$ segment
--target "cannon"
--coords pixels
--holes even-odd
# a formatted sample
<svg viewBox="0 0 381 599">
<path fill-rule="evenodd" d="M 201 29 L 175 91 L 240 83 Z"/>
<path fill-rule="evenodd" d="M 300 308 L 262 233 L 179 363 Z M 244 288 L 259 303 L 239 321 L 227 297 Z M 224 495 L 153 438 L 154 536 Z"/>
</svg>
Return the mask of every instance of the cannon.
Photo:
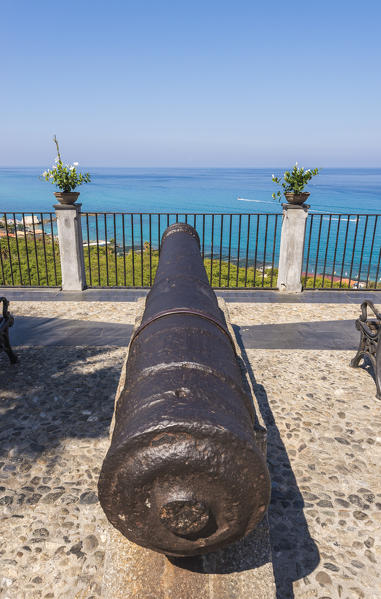
<svg viewBox="0 0 381 599">
<path fill-rule="evenodd" d="M 162 237 L 159 263 L 154 283 L 147 296 L 143 318 L 131 337 L 126 368 L 125 384 L 115 408 L 113 433 L 109 449 L 103 463 L 98 485 L 100 503 L 109 521 L 128 539 L 140 545 L 170 556 L 191 556 L 216 550 L 247 535 L 264 517 L 270 498 L 270 481 L 265 457 L 257 443 L 254 428 L 256 416 L 252 400 L 243 384 L 242 373 L 226 320 L 208 280 L 200 253 L 200 241 L 195 229 L 184 223 L 177 223 L 167 228 Z"/>
</svg>

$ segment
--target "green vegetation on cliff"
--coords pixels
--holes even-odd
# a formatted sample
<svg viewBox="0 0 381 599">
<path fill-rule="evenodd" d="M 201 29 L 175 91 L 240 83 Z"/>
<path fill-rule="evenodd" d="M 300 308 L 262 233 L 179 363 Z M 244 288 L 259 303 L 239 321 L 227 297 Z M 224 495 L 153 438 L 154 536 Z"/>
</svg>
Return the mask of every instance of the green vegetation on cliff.
<svg viewBox="0 0 381 599">
<path fill-rule="evenodd" d="M 33 236 L 19 235 L 17 242 L 15 237 L 0 237 L 0 285 L 17 286 L 23 285 L 42 286 L 61 286 L 61 275 L 58 242 L 56 238 L 53 245 L 51 236 L 45 235 L 45 245 L 41 236 L 34 241 Z M 96 246 L 84 246 L 84 255 L 87 284 L 91 287 L 125 286 L 130 287 L 146 287 L 153 283 L 159 259 L 158 250 L 149 250 L 149 245 L 145 244 L 144 253 L 128 251 L 123 257 L 123 253 L 114 253 L 114 246 L 101 246 L 98 253 Z M 263 287 L 267 288 L 276 287 L 277 279 L 277 268 L 254 269 L 252 265 L 247 268 L 231 263 L 230 268 L 227 261 L 215 259 L 205 258 L 204 263 L 208 277 L 214 287 Z M 331 279 L 327 276 L 324 281 L 324 288 L 337 288 L 341 285 L 338 280 L 331 283 Z M 307 289 L 313 287 L 313 276 L 302 282 Z M 322 278 L 317 276 L 315 285 L 319 288 L 323 286 Z M 348 282 L 342 282 L 341 287 L 348 287 Z M 369 286 L 374 288 L 374 281 Z"/>
</svg>

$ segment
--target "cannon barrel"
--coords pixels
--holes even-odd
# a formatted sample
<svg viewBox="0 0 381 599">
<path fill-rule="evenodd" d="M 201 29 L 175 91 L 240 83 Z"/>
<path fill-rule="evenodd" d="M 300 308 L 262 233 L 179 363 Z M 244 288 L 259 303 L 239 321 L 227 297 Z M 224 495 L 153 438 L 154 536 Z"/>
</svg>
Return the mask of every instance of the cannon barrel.
<svg viewBox="0 0 381 599">
<path fill-rule="evenodd" d="M 159 552 L 174 556 L 190 556 L 215 550 L 242 537 L 252 530 L 263 517 L 269 503 L 270 483 L 265 458 L 256 444 L 253 426 L 255 415 L 252 399 L 244 388 L 233 341 L 214 292 L 209 284 L 200 253 L 200 244 L 197 232 L 184 222 L 167 227 L 162 238 L 160 259 L 153 287 L 148 294 L 142 320 L 131 341 L 126 369 L 126 382 L 115 409 L 115 424 L 110 447 L 103 464 L 98 485 L 100 502 L 110 522 L 131 541 Z"/>
</svg>

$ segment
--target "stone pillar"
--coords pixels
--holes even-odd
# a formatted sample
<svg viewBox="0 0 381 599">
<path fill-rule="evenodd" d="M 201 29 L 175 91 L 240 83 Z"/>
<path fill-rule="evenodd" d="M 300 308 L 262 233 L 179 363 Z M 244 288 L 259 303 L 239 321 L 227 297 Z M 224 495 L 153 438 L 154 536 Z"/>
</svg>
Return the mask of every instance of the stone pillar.
<svg viewBox="0 0 381 599">
<path fill-rule="evenodd" d="M 62 291 L 82 291 L 86 286 L 81 221 L 81 204 L 65 205 L 59 204 L 54 206 L 56 212 L 60 255 L 62 278 Z"/>
<path fill-rule="evenodd" d="M 278 277 L 277 285 L 280 292 L 289 293 L 298 293 L 302 291 L 301 279 L 306 221 L 308 214 L 309 205 L 296 205 L 286 203 L 282 204 L 283 212 L 281 238 Z"/>
</svg>

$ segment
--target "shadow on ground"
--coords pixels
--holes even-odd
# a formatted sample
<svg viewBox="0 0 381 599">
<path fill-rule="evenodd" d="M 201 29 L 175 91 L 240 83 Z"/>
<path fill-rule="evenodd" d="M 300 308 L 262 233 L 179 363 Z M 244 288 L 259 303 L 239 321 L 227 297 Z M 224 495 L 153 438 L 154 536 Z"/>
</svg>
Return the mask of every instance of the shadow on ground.
<svg viewBox="0 0 381 599">
<path fill-rule="evenodd" d="M 30 460 L 58 446 L 61 441 L 70 438 L 98 438 L 107 436 L 113 412 L 115 394 L 125 353 L 123 348 L 35 347 L 31 348 L 15 348 L 19 359 L 17 364 L 11 366 L 5 353 L 0 353 L 0 457 L 7 457 L 16 464 L 18 469 L 31 469 Z"/>
<path fill-rule="evenodd" d="M 348 319 L 346 320 L 316 321 L 255 325 L 238 327 L 234 326 L 235 331 L 239 334 L 246 349 L 272 349 L 339 350 L 356 350 L 359 342 L 359 334 L 354 325 L 354 320 Z"/>
<path fill-rule="evenodd" d="M 270 538 L 274 573 L 277 590 L 277 599 L 294 599 L 293 582 L 309 576 L 319 564 L 320 558 L 317 546 L 310 534 L 303 510 L 305 504 L 290 463 L 286 449 L 282 440 L 268 400 L 267 394 L 263 385 L 257 383 L 241 338 L 238 327 L 234 327 L 235 331 L 261 413 L 267 429 L 268 439 L 267 453 L 268 457 L 268 463 L 272 484 L 272 495 L 268 513 L 270 529 Z"/>
</svg>

